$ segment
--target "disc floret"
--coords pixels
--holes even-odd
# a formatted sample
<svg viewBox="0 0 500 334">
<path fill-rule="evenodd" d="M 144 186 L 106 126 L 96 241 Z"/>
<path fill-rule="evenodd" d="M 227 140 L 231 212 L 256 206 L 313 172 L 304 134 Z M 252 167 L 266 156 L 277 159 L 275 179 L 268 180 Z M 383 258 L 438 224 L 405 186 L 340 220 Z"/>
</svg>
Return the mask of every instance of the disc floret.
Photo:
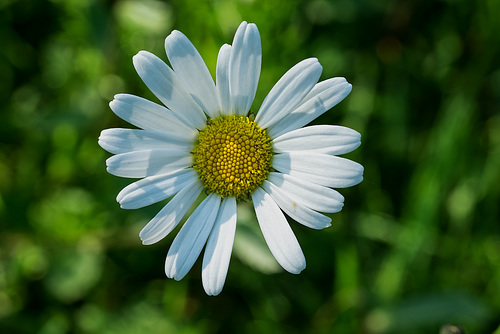
<svg viewBox="0 0 500 334">
<path fill-rule="evenodd" d="M 210 119 L 205 127 L 200 132 L 193 150 L 194 162 L 193 168 L 198 172 L 200 179 L 208 191 L 217 193 L 222 197 L 234 197 L 238 199 L 246 198 L 266 179 L 271 168 L 272 154 L 271 140 L 265 131 L 248 117 L 231 115 Z"/>
</svg>

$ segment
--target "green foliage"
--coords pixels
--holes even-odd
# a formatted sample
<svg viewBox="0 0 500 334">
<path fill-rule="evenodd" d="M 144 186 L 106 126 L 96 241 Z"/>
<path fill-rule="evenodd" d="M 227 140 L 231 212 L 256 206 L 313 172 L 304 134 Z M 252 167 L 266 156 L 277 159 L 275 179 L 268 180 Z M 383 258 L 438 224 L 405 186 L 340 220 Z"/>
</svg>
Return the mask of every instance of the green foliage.
<svg viewBox="0 0 500 334">
<path fill-rule="evenodd" d="M 499 223 L 500 183 L 500 1 L 464 1 L 240 0 L 171 0 L 90 0 L 13 0 L 0 2 L 0 229 L 0 333 L 223 333 L 438 333 L 444 324 L 456 324 L 468 333 L 500 332 L 500 227 Z M 106 174 L 104 161 L 108 155 L 96 145 L 101 129 L 129 126 L 111 113 L 107 105 L 115 93 L 133 93 L 156 101 L 136 74 L 130 58 L 140 50 L 149 50 L 164 59 L 163 40 L 173 28 L 181 31 L 193 41 L 214 75 L 218 47 L 230 42 L 241 19 L 257 23 L 262 37 L 263 65 L 254 111 L 283 72 L 304 58 L 317 57 L 324 67 L 322 79 L 341 75 L 354 85 L 350 97 L 315 122 L 348 126 L 361 132 L 363 145 L 348 157 L 365 165 L 365 179 L 361 185 L 340 191 L 347 197 L 343 212 L 332 215 L 334 226 L 323 231 L 309 230 L 291 221 L 309 265 L 298 277 L 281 271 L 265 246 L 250 207 L 240 207 L 241 221 L 226 284 L 222 294 L 215 298 L 204 295 L 199 262 L 180 283 L 163 277 L 163 260 L 177 230 L 154 246 L 142 246 L 137 233 L 162 205 L 131 211 L 121 210 L 113 198 L 128 181 Z"/>
</svg>

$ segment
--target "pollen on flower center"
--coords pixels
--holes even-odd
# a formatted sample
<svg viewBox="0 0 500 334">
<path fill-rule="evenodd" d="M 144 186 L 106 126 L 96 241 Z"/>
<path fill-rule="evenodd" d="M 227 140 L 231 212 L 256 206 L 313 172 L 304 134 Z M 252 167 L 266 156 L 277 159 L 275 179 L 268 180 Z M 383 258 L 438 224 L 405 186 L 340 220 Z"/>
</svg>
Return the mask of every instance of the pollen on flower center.
<svg viewBox="0 0 500 334">
<path fill-rule="evenodd" d="M 206 127 L 201 130 L 193 151 L 194 161 L 193 167 L 198 173 L 201 180 L 208 191 L 217 193 L 222 197 L 235 197 L 239 199 L 245 198 L 255 190 L 267 177 L 271 167 L 272 153 L 271 140 L 265 131 L 247 117 L 233 115 L 220 117 L 210 120 Z"/>
</svg>

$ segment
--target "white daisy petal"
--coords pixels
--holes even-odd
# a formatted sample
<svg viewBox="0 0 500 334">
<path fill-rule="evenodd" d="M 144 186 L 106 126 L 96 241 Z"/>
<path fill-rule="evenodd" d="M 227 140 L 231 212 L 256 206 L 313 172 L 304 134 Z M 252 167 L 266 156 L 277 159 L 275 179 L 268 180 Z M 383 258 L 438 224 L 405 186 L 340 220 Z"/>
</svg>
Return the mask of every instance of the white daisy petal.
<svg viewBox="0 0 500 334">
<path fill-rule="evenodd" d="M 309 58 L 298 63 L 284 74 L 271 90 L 265 99 L 256 116 L 255 121 L 261 128 L 265 129 L 271 126 L 280 120 L 294 109 L 310 91 L 317 82 L 322 72 L 322 67 L 316 58 Z"/>
<path fill-rule="evenodd" d="M 222 202 L 220 209 L 213 228 L 208 240 L 203 258 L 202 273 L 202 278 L 203 286 L 207 294 L 213 296 L 217 295 L 221 292 L 225 282 L 233 246 L 237 220 L 236 209 L 236 199 L 233 197 L 226 197 Z"/>
<path fill-rule="evenodd" d="M 179 79 L 182 83 L 184 88 L 191 96 L 196 103 L 211 117 L 217 117 L 219 106 L 215 84 L 205 63 L 197 50 L 186 36 L 175 29 L 165 40 L 165 48 L 168 58 L 173 69 Z"/>
<path fill-rule="evenodd" d="M 117 176 L 133 178 L 139 178 L 167 173 L 190 166 L 193 162 L 192 156 L 185 150 L 178 150 L 163 149 L 159 150 L 152 150 L 136 151 L 114 155 L 106 160 L 107 170 L 109 173 Z"/>
<path fill-rule="evenodd" d="M 288 132 L 274 139 L 273 140 L 273 148 L 274 152 L 279 153 L 297 151 L 306 151 L 310 152 L 337 155 L 350 152 L 357 148 L 361 143 L 360 139 L 361 135 L 356 131 L 346 127 L 327 125 L 315 125 L 302 128 Z"/>
<path fill-rule="evenodd" d="M 303 152 L 288 152 L 274 155 L 272 164 L 275 169 L 283 173 L 314 183 L 329 187 L 340 188 L 352 186 L 361 182 L 363 178 L 363 166 L 350 160 L 340 157 L 323 154 Z"/>
<path fill-rule="evenodd" d="M 344 203 L 344 197 L 337 191 L 327 187 L 299 179 L 289 175 L 275 172 L 271 172 L 268 177 L 268 180 L 276 186 L 291 199 L 314 210 L 329 213 L 340 212 Z"/>
<path fill-rule="evenodd" d="M 174 112 L 187 124 L 195 128 L 201 129 L 205 125 L 206 117 L 202 110 L 198 105 L 184 89 L 182 83 L 172 69 L 165 64 L 160 58 L 146 51 L 141 51 L 133 57 L 133 63 L 137 72 L 145 84 L 158 99 Z"/>
<path fill-rule="evenodd" d="M 221 200 L 219 195 L 212 193 L 199 205 L 183 226 L 174 240 L 167 254 L 165 265 L 165 272 L 167 277 L 179 280 L 185 276 L 194 264 L 204 246 L 211 231 L 218 213 Z"/>
<path fill-rule="evenodd" d="M 230 115 L 231 111 L 230 86 L 229 88 L 229 61 L 231 53 L 231 46 L 225 43 L 220 49 L 217 60 L 216 75 L 216 86 L 218 93 L 220 105 L 220 111 L 219 109 L 221 115 Z"/>
<path fill-rule="evenodd" d="M 158 213 L 141 231 L 139 235 L 144 245 L 150 245 L 155 243 L 167 236 L 177 225 L 181 220 L 203 189 L 203 185 L 197 179 L 177 193 Z"/>
<path fill-rule="evenodd" d="M 134 209 L 141 208 L 168 198 L 175 194 L 198 178 L 197 172 L 190 168 L 188 169 L 182 169 L 168 174 L 151 176 L 135 182 L 125 187 L 117 196 L 117 200 L 123 209 Z"/>
<path fill-rule="evenodd" d="M 229 72 L 230 93 L 232 108 L 232 113 L 236 115 L 246 115 L 249 111 L 254 99 L 260 74 L 261 66 L 261 42 L 259 33 L 256 25 L 251 23 L 242 22 L 236 32 L 231 49 Z"/>
<path fill-rule="evenodd" d="M 311 91 L 304 97 L 299 106 L 281 120 L 268 129 L 268 133 L 271 138 L 275 138 L 285 133 L 299 128 L 309 123 L 340 102 L 350 93 L 352 86 L 343 78 L 333 78 L 321 82 L 315 85 Z"/>
<path fill-rule="evenodd" d="M 283 213 L 270 195 L 260 188 L 258 188 L 251 195 L 259 224 L 267 244 L 273 255 L 281 266 L 290 273 L 297 274 L 301 272 L 306 266 L 305 258 L 298 242 Z"/>
<path fill-rule="evenodd" d="M 102 131 L 99 137 L 98 144 L 104 149 L 111 153 L 116 154 L 124 153 L 133 151 L 159 149 L 183 149 L 189 152 L 193 145 L 194 137 L 193 139 L 173 133 L 169 133 L 136 129 L 131 129 L 111 128 Z"/>
<path fill-rule="evenodd" d="M 148 100 L 129 94 L 117 94 L 109 105 L 113 112 L 118 116 L 129 123 L 143 129 L 148 130 L 183 135 L 188 138 L 192 138 L 197 135 L 196 129 L 188 125 L 190 123 L 183 120 L 175 113 L 164 107 Z"/>
<path fill-rule="evenodd" d="M 305 206 L 299 202 L 293 200 L 284 193 L 279 187 L 268 181 L 264 181 L 262 186 L 264 189 L 272 198 L 281 209 L 294 220 L 307 227 L 315 229 L 322 229 L 331 226 L 331 218 L 317 212 Z"/>
</svg>

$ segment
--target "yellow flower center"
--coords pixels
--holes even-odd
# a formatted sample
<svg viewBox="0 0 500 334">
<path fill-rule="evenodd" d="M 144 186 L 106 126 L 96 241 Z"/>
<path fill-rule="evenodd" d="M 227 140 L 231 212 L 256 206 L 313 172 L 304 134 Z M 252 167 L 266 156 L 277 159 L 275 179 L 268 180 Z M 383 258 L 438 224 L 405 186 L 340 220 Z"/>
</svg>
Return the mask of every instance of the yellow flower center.
<svg viewBox="0 0 500 334">
<path fill-rule="evenodd" d="M 207 190 L 218 194 L 222 197 L 234 197 L 241 199 L 248 197 L 267 177 L 271 167 L 272 153 L 271 140 L 265 131 L 246 116 L 224 116 L 209 120 L 207 126 L 201 130 L 193 150 L 194 162 L 193 166 Z"/>
</svg>

